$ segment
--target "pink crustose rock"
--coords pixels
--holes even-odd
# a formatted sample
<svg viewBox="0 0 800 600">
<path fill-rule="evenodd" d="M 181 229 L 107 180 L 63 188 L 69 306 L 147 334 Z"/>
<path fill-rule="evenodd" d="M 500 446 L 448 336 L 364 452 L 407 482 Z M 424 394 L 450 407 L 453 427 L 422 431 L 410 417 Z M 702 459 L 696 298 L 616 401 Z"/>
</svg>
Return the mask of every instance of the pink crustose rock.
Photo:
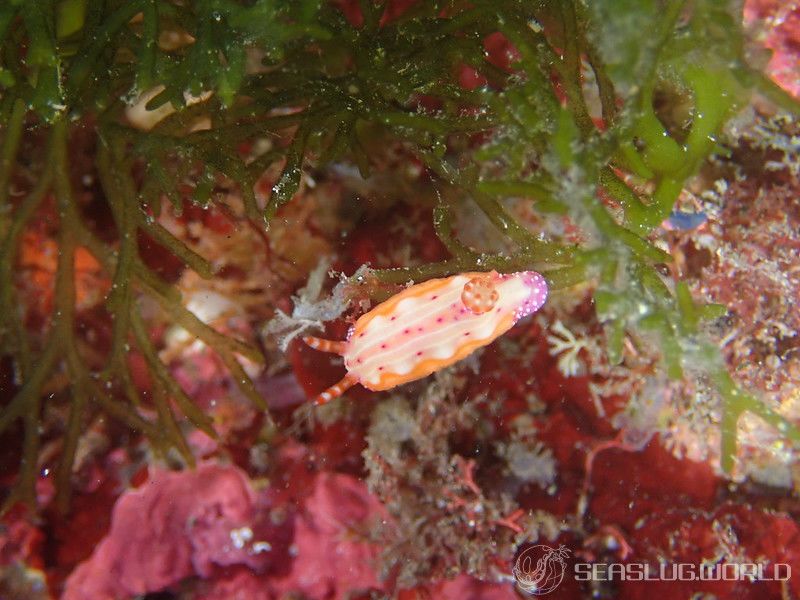
<svg viewBox="0 0 800 600">
<path fill-rule="evenodd" d="M 197 469 L 178 472 L 156 470 L 142 487 L 124 493 L 114 507 L 110 530 L 87 561 L 78 566 L 67 581 L 62 600 L 105 600 L 144 594 L 165 589 L 188 577 L 211 577 L 218 568 L 241 565 L 258 572 L 272 571 L 288 565 L 287 547 L 292 534 L 290 520 L 284 527 L 271 524 L 267 519 L 268 511 L 264 510 L 246 475 L 236 467 L 202 463 Z"/>
</svg>

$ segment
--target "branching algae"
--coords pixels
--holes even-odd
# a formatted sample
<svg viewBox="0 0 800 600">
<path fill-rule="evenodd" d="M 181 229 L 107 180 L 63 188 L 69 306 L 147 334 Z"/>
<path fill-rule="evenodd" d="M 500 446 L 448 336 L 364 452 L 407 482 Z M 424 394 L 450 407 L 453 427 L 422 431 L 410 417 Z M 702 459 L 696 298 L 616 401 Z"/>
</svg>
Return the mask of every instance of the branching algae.
<svg viewBox="0 0 800 600">
<path fill-rule="evenodd" d="M 0 434 L 21 420 L 25 434 L 17 491 L 5 502 L 34 501 L 40 422 L 50 378 L 66 373 L 71 397 L 57 479 L 62 508 L 67 504 L 71 471 L 81 429 L 90 411 L 103 411 L 147 436 L 161 453 L 172 447 L 193 460 L 171 406 L 176 406 L 198 428 L 213 436 L 210 420 L 174 380 L 152 344 L 142 308 L 146 301 L 217 352 L 244 394 L 266 410 L 240 360 L 264 361 L 259 349 L 215 330 L 184 307 L 179 291 L 143 261 L 137 236 L 148 235 L 204 279 L 215 277 L 213 265 L 158 223 L 165 197 L 180 211 L 184 185 L 199 206 L 219 201 L 215 189 L 221 179 L 238 184 L 246 218 L 268 232 L 272 218 L 296 195 L 306 169 L 341 162 L 353 164 L 367 177 L 375 166 L 374 148 L 402 146 L 428 169 L 442 198 L 432 213 L 436 233 L 452 256 L 443 262 L 371 272 L 377 282 L 402 283 L 472 271 L 540 271 L 556 293 L 580 282 L 594 281 L 596 311 L 605 325 L 610 359 L 618 362 L 627 331 L 649 332 L 658 339 L 669 378 L 700 377 L 712 383 L 723 398 L 722 466 L 729 473 L 734 465 L 737 420 L 746 410 L 762 417 L 793 442 L 800 441 L 800 430 L 734 382 L 715 347 L 702 334 L 702 322 L 725 314 L 725 307 L 695 303 L 686 284 L 665 278 L 661 267 L 672 259 L 651 241 L 651 235 L 669 215 L 685 183 L 719 147 L 715 136 L 755 89 L 791 111 L 793 101 L 747 63 L 737 3 L 715 2 L 521 0 L 419 1 L 391 19 L 384 2 L 347 3 L 210 0 L 67 0 L 30 3 L 12 0 L 0 7 L 0 62 L 2 157 L 0 164 L 0 330 L 2 353 L 15 374 L 0 413 Z M 22 239 L 39 211 L 51 203 L 57 220 L 58 255 L 51 320 L 42 334 L 22 323 L 25 299 L 13 282 Z M 76 321 L 75 258 L 87 250 L 113 282 L 104 304 L 114 321 L 109 354 L 102 366 L 86 360 L 86 340 Z M 70 150 L 75 135 L 90 135 L 97 145 L 87 170 L 96 174 L 113 227 L 110 235 L 90 220 L 75 187 L 79 159 Z M 506 209 L 508 198 L 523 198 L 536 215 L 565 214 L 586 234 L 581 244 L 535 234 Z M 456 208 L 483 213 L 515 251 L 487 254 L 460 240 L 453 227 Z M 153 385 L 146 412 L 126 358 L 133 347 L 143 356 Z M 280 173 L 268 194 L 259 194 L 257 181 L 270 168 Z M 145 104 L 146 122 L 136 122 L 130 109 L 138 97 Z M 504 50 L 489 53 L 490 41 Z"/>
</svg>

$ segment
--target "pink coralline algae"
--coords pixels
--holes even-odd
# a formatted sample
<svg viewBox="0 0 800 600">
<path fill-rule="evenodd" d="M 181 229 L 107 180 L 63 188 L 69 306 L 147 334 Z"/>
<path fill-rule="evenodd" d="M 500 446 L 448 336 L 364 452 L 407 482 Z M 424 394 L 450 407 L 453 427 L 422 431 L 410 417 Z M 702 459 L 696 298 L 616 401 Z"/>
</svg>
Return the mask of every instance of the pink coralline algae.
<svg viewBox="0 0 800 600">
<path fill-rule="evenodd" d="M 241 567 L 224 573 L 199 585 L 194 600 L 227 600 L 241 598 L 264 600 L 275 598 L 300 598 L 334 600 L 368 597 L 373 593 L 383 593 L 384 585 L 379 579 L 378 557 L 380 548 L 373 535 L 385 520 L 385 512 L 376 498 L 369 493 L 365 485 L 350 475 L 322 472 L 313 476 L 301 509 L 294 514 L 294 538 L 291 548 L 292 559 L 288 572 L 281 574 L 260 573 Z M 293 496 L 300 489 L 290 492 Z"/>
<path fill-rule="evenodd" d="M 800 67 L 797 60 L 797 48 L 800 43 L 800 5 L 796 1 L 772 0 L 749 0 L 745 3 L 744 14 L 745 23 L 751 27 L 755 25 L 763 28 L 763 32 L 759 37 L 764 46 L 773 52 L 767 67 L 767 73 L 785 90 L 796 97 L 800 97 Z"/>
<path fill-rule="evenodd" d="M 356 592 L 369 592 L 384 589 L 379 577 L 377 537 L 388 518 L 378 500 L 368 492 L 365 484 L 347 474 L 325 472 L 301 474 L 288 480 L 288 487 L 272 486 L 257 492 L 244 472 L 236 467 L 203 463 L 195 470 L 180 472 L 156 471 L 140 488 L 124 493 L 114 507 L 111 528 L 89 559 L 77 567 L 67 582 L 62 600 L 122 598 L 179 588 L 189 598 L 212 600 L 285 598 L 297 593 L 308 598 L 344 599 Z M 301 461 L 306 455 L 301 446 L 294 446 Z"/>
<path fill-rule="evenodd" d="M 301 598 L 333 600 L 368 597 L 372 593 L 385 593 L 385 585 L 378 577 L 379 570 L 377 562 L 380 548 L 377 543 L 382 525 L 387 523 L 384 509 L 363 483 L 347 474 L 322 472 L 311 476 L 310 480 L 301 483 L 299 476 L 289 484 L 289 501 L 295 505 L 298 493 L 304 495 L 300 507 L 293 515 L 294 540 L 291 546 L 291 565 L 286 561 L 288 570 L 280 573 L 258 572 L 243 565 L 219 573 L 200 584 L 192 598 L 196 600 L 228 600 L 240 598 L 250 600 L 270 600 L 274 598 Z"/>
<path fill-rule="evenodd" d="M 40 530 L 35 527 L 31 520 L 19 517 L 16 514 L 0 523 L 0 568 L 16 563 L 32 563 L 37 565 L 41 563 L 40 551 L 44 536 Z"/>
<path fill-rule="evenodd" d="M 382 587 L 377 575 L 378 548 L 370 534 L 386 519 L 385 510 L 376 498 L 370 494 L 363 483 L 348 475 L 322 472 L 316 478 L 314 487 L 294 525 L 295 535 L 293 547 L 297 552 L 287 579 L 277 583 L 276 588 L 286 592 L 299 591 L 309 598 L 344 599 L 354 590 L 374 590 Z"/>
<path fill-rule="evenodd" d="M 204 464 L 194 470 L 179 472 L 157 471 L 139 488 L 125 493 L 114 507 L 110 530 L 89 559 L 78 567 L 67 581 L 63 600 L 95 599 L 99 600 L 125 597 L 163 590 L 190 576 L 210 577 L 218 567 L 243 565 L 257 571 L 265 571 L 286 562 L 280 558 L 287 548 L 276 539 L 285 537 L 275 530 L 275 526 L 258 519 L 259 513 L 258 498 L 245 474 L 235 467 Z"/>
<path fill-rule="evenodd" d="M 194 596 L 192 600 L 273 600 L 278 598 L 268 586 L 256 575 L 248 569 L 239 568 L 232 572 L 224 574 L 217 579 L 202 583 Z"/>
</svg>

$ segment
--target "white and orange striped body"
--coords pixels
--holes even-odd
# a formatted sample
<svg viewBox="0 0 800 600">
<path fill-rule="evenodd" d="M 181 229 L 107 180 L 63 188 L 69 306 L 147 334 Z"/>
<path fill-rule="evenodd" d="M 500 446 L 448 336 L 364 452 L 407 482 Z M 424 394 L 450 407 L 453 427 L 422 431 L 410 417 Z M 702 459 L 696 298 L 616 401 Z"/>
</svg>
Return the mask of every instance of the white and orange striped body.
<svg viewBox="0 0 800 600">
<path fill-rule="evenodd" d="M 316 402 L 323 403 L 334 398 L 356 383 L 375 391 L 385 390 L 426 376 L 466 357 L 477 349 L 490 343 L 507 331 L 520 319 L 538 310 L 547 298 L 547 285 L 542 276 L 532 270 L 503 275 L 493 271 L 486 273 L 472 272 L 429 281 L 409 287 L 360 317 L 350 331 L 346 341 L 336 342 L 311 337 L 303 338 L 312 348 L 342 354 L 348 373 L 343 380 L 319 396 Z"/>
</svg>

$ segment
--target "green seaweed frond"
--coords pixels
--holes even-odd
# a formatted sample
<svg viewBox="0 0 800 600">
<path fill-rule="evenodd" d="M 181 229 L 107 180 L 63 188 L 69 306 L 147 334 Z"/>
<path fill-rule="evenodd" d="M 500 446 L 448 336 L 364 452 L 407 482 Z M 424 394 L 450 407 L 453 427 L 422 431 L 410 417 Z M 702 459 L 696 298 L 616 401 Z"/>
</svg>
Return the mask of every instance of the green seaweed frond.
<svg viewBox="0 0 800 600">
<path fill-rule="evenodd" d="M 213 265 L 157 223 L 163 196 L 181 210 L 181 185 L 190 185 L 192 200 L 201 205 L 216 202 L 215 185 L 223 177 L 239 185 L 247 218 L 265 227 L 298 191 L 305 169 L 349 161 L 366 177 L 375 167 L 377 149 L 399 144 L 420 159 L 444 193 L 433 213 L 435 231 L 452 256 L 444 262 L 372 272 L 382 283 L 405 282 L 476 269 L 541 270 L 555 291 L 589 280 L 596 282 L 595 303 L 607 330 L 611 360 L 619 360 L 625 331 L 649 331 L 660 340 L 666 372 L 673 378 L 697 369 L 715 383 L 724 400 L 722 466 L 732 470 L 738 416 L 747 410 L 761 416 L 794 442 L 800 441 L 800 430 L 735 385 L 716 348 L 704 339 L 697 323 L 720 314 L 720 307 L 696 305 L 684 284 L 665 281 L 658 268 L 671 260 L 649 237 L 670 213 L 683 186 L 715 151 L 722 127 L 755 89 L 796 110 L 787 96 L 747 64 L 738 4 L 705 0 L 695 2 L 528 0 L 423 1 L 390 19 L 384 3 L 365 0 L 347 17 L 336 3 L 320 1 L 237 0 L 69 0 L 28 3 L 13 0 L 0 6 L 0 120 L 3 130 L 0 164 L 0 329 L 3 352 L 12 356 L 20 386 L 0 412 L 0 434 L 21 419 L 26 436 L 16 497 L 32 502 L 39 442 L 38 427 L 47 379 L 63 368 L 70 382 L 71 403 L 59 473 L 60 504 L 66 506 L 71 469 L 85 413 L 92 404 L 148 436 L 162 453 L 172 446 L 192 461 L 169 400 L 198 428 L 213 435 L 209 420 L 173 380 L 149 338 L 141 310 L 142 298 L 152 299 L 170 320 L 215 349 L 246 396 L 265 408 L 237 357 L 262 362 L 259 350 L 216 331 L 184 307 L 178 291 L 144 264 L 135 241 L 143 231 L 204 278 L 214 277 Z M 22 235 L 50 192 L 55 195 L 59 224 L 55 306 L 47 338 L 38 343 L 19 321 L 17 290 L 10 284 Z M 91 371 L 83 358 L 75 321 L 74 256 L 77 247 L 87 248 L 114 281 L 105 306 L 114 317 L 111 353 L 103 370 Z M 106 242 L 84 222 L 71 185 L 70 124 L 94 129 L 97 139 L 96 170 L 116 228 L 116 241 Z M 457 239 L 452 216 L 458 203 L 483 214 L 516 251 L 488 254 Z M 518 221 L 506 204 L 508 198 L 523 198 L 537 215 L 566 214 L 588 234 L 584 244 L 542 237 Z M 153 381 L 157 422 L 144 418 L 126 358 L 132 346 L 142 354 Z M 15 172 L 33 168 L 35 183 L 20 202 L 9 199 L 9 187 Z M 34 166 L 22 164 L 26 140 L 44 139 L 47 149 Z M 270 167 L 280 173 L 266 198 L 258 192 L 257 181 Z M 507 41 L 507 65 L 486 51 L 490 39 Z M 137 126 L 129 110 L 138 101 L 151 120 Z M 672 93 L 677 114 L 662 110 L 657 99 Z M 464 67 L 474 70 L 477 86 L 462 86 Z"/>
</svg>

